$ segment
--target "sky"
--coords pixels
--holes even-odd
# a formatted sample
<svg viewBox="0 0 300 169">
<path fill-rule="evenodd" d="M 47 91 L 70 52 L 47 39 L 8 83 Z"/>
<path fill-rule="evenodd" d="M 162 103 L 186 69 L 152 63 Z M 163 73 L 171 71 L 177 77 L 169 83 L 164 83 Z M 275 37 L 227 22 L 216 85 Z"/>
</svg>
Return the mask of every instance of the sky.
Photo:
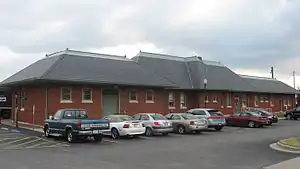
<svg viewBox="0 0 300 169">
<path fill-rule="evenodd" d="M 275 78 L 293 86 L 292 72 L 296 71 L 296 86 L 300 88 L 300 0 L 184 0 L 125 0 L 42 0 L 0 0 L 0 81 L 1 81 L 34 62 L 45 57 L 45 54 L 68 49 L 119 55 L 131 57 L 135 56 L 139 51 L 168 54 L 180 56 L 200 56 L 206 60 L 220 61 L 237 73 L 258 76 L 271 77 L 270 67 L 274 66 Z"/>
</svg>

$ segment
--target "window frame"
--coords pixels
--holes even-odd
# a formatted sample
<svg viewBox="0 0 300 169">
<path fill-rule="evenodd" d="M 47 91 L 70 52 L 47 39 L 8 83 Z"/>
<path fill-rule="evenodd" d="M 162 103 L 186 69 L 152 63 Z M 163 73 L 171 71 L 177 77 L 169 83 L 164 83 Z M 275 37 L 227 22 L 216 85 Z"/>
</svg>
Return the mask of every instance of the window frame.
<svg viewBox="0 0 300 169">
<path fill-rule="evenodd" d="M 93 89 L 91 88 L 86 87 L 82 88 L 82 103 L 93 103 Z M 86 89 L 90 90 L 90 99 L 86 99 L 84 98 L 85 96 L 85 91 Z"/>
<path fill-rule="evenodd" d="M 187 97 L 185 93 L 183 92 L 181 92 L 180 95 L 180 109 L 187 109 Z"/>
<path fill-rule="evenodd" d="M 232 94 L 231 93 L 227 93 L 226 96 L 226 107 L 228 108 L 232 108 Z"/>
<path fill-rule="evenodd" d="M 290 97 L 287 97 L 287 106 L 291 106 L 291 101 Z"/>
<path fill-rule="evenodd" d="M 259 97 L 260 96 L 256 95 L 254 97 L 254 106 L 257 107 L 259 106 L 259 101 L 260 103 L 259 98 Z"/>
<path fill-rule="evenodd" d="M 274 107 L 274 103 L 275 101 L 274 96 L 271 95 L 270 98 L 270 102 L 269 102 L 271 107 Z"/>
<path fill-rule="evenodd" d="M 60 94 L 60 102 L 63 103 L 72 103 L 72 88 L 70 87 L 61 87 Z M 63 95 L 63 89 L 69 89 L 69 91 L 70 99 L 68 100 L 64 100 L 63 97 L 64 93 Z"/>
<path fill-rule="evenodd" d="M 213 99 L 212 102 L 214 103 L 218 103 L 218 96 L 217 95 L 213 95 Z"/>
<path fill-rule="evenodd" d="M 145 99 L 147 104 L 148 103 L 154 103 L 154 98 L 155 100 L 154 95 L 154 90 L 146 90 Z M 148 99 L 149 94 L 148 96 L 149 92 L 152 94 L 152 98 L 153 99 L 149 100 Z"/>
<path fill-rule="evenodd" d="M 176 108 L 175 97 L 175 92 L 169 92 L 168 95 L 168 109 L 175 109 Z M 170 106 L 171 101 L 173 104 L 173 106 Z M 172 96 L 170 100 L 170 94 Z"/>
<path fill-rule="evenodd" d="M 20 101 L 20 111 L 25 111 L 25 108 L 26 104 L 25 106 L 26 102 L 25 104 L 26 100 L 26 93 L 25 89 L 23 89 L 21 90 Z"/>
<path fill-rule="evenodd" d="M 128 100 L 129 98 L 129 103 L 138 103 L 138 90 L 132 89 L 134 90 L 129 90 L 128 97 L 129 97 Z M 132 97 L 133 95 L 131 94 L 135 93 L 135 98 L 133 101 Z"/>
</svg>

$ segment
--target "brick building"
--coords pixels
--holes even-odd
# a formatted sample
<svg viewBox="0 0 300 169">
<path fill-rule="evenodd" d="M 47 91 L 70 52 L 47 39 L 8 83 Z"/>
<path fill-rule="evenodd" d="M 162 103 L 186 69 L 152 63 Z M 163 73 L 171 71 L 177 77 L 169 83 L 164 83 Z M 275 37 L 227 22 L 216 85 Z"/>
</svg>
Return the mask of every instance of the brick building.
<svg viewBox="0 0 300 169">
<path fill-rule="evenodd" d="M 41 124 L 46 117 L 54 114 L 59 108 L 83 108 L 88 110 L 90 117 L 96 118 L 104 115 L 118 113 L 134 114 L 140 112 L 155 112 L 165 114 L 171 111 L 178 112 L 183 112 L 190 108 L 201 107 L 217 108 L 226 113 L 232 113 L 239 110 L 243 107 L 269 108 L 276 111 L 292 108 L 295 103 L 294 95 L 297 91 L 280 81 L 272 79 L 243 76 L 234 73 L 230 69 L 218 62 L 206 61 L 199 57 L 181 57 L 141 52 L 135 57 L 131 59 L 125 57 L 68 50 L 47 55 L 44 59 L 38 61 L 3 81 L 2 85 L 11 87 L 13 94 L 13 102 L 12 119 L 15 119 L 15 110 L 18 110 L 18 119 L 23 122 Z"/>
</svg>

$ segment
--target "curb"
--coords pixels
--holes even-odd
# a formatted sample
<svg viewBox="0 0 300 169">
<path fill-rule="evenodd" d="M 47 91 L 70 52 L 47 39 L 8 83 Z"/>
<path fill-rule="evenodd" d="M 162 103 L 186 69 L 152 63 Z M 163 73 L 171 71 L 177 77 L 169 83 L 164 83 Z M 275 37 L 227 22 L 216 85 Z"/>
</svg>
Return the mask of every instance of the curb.
<svg viewBox="0 0 300 169">
<path fill-rule="evenodd" d="M 287 153 L 300 154 L 300 149 L 298 150 L 292 149 L 284 146 L 287 146 L 282 144 L 281 145 L 278 141 L 277 143 L 270 144 L 269 147 L 274 150 Z"/>
<path fill-rule="evenodd" d="M 36 132 L 43 133 L 43 130 L 38 128 L 34 128 L 23 126 L 19 126 L 18 128 L 24 129 Z M 6 123 L 2 123 L 2 124 L 7 126 L 14 127 L 15 129 L 15 125 Z"/>
</svg>

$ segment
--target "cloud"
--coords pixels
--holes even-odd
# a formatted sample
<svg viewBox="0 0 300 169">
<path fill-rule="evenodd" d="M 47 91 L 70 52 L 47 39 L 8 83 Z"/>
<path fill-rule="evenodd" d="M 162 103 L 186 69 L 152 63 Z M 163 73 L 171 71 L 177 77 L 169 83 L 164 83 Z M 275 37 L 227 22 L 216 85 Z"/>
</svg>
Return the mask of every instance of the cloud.
<svg viewBox="0 0 300 169">
<path fill-rule="evenodd" d="M 28 1 L 14 0 L 8 1 L 0 0 L 0 47 L 0 52 L 9 53 L 0 55 L 1 59 L 0 63 L 11 64 L 15 69 L 24 67 L 28 62 L 28 57 L 32 55 L 33 60 L 44 57 L 44 53 L 50 53 L 67 48 L 79 50 L 98 51 L 106 53 L 125 55 L 131 55 L 139 50 L 151 52 L 162 52 L 177 55 L 188 56 L 197 54 L 208 60 L 218 60 L 235 70 L 249 70 L 263 74 L 269 71 L 270 66 L 274 66 L 276 74 L 288 78 L 293 70 L 300 73 L 299 66 L 294 63 L 299 62 L 300 46 L 300 1 L 290 0 L 267 0 L 263 1 L 243 0 L 228 0 L 224 1 L 214 0 L 192 0 L 187 2 L 178 0 L 147 0 L 143 1 L 131 0 L 126 1 L 112 0 L 101 1 L 95 0 L 80 1 L 76 0 Z M 4 70 L 13 74 L 13 69 Z M 1 73 L 5 68 L 0 68 Z M 19 64 L 13 64 L 16 60 Z"/>
</svg>

